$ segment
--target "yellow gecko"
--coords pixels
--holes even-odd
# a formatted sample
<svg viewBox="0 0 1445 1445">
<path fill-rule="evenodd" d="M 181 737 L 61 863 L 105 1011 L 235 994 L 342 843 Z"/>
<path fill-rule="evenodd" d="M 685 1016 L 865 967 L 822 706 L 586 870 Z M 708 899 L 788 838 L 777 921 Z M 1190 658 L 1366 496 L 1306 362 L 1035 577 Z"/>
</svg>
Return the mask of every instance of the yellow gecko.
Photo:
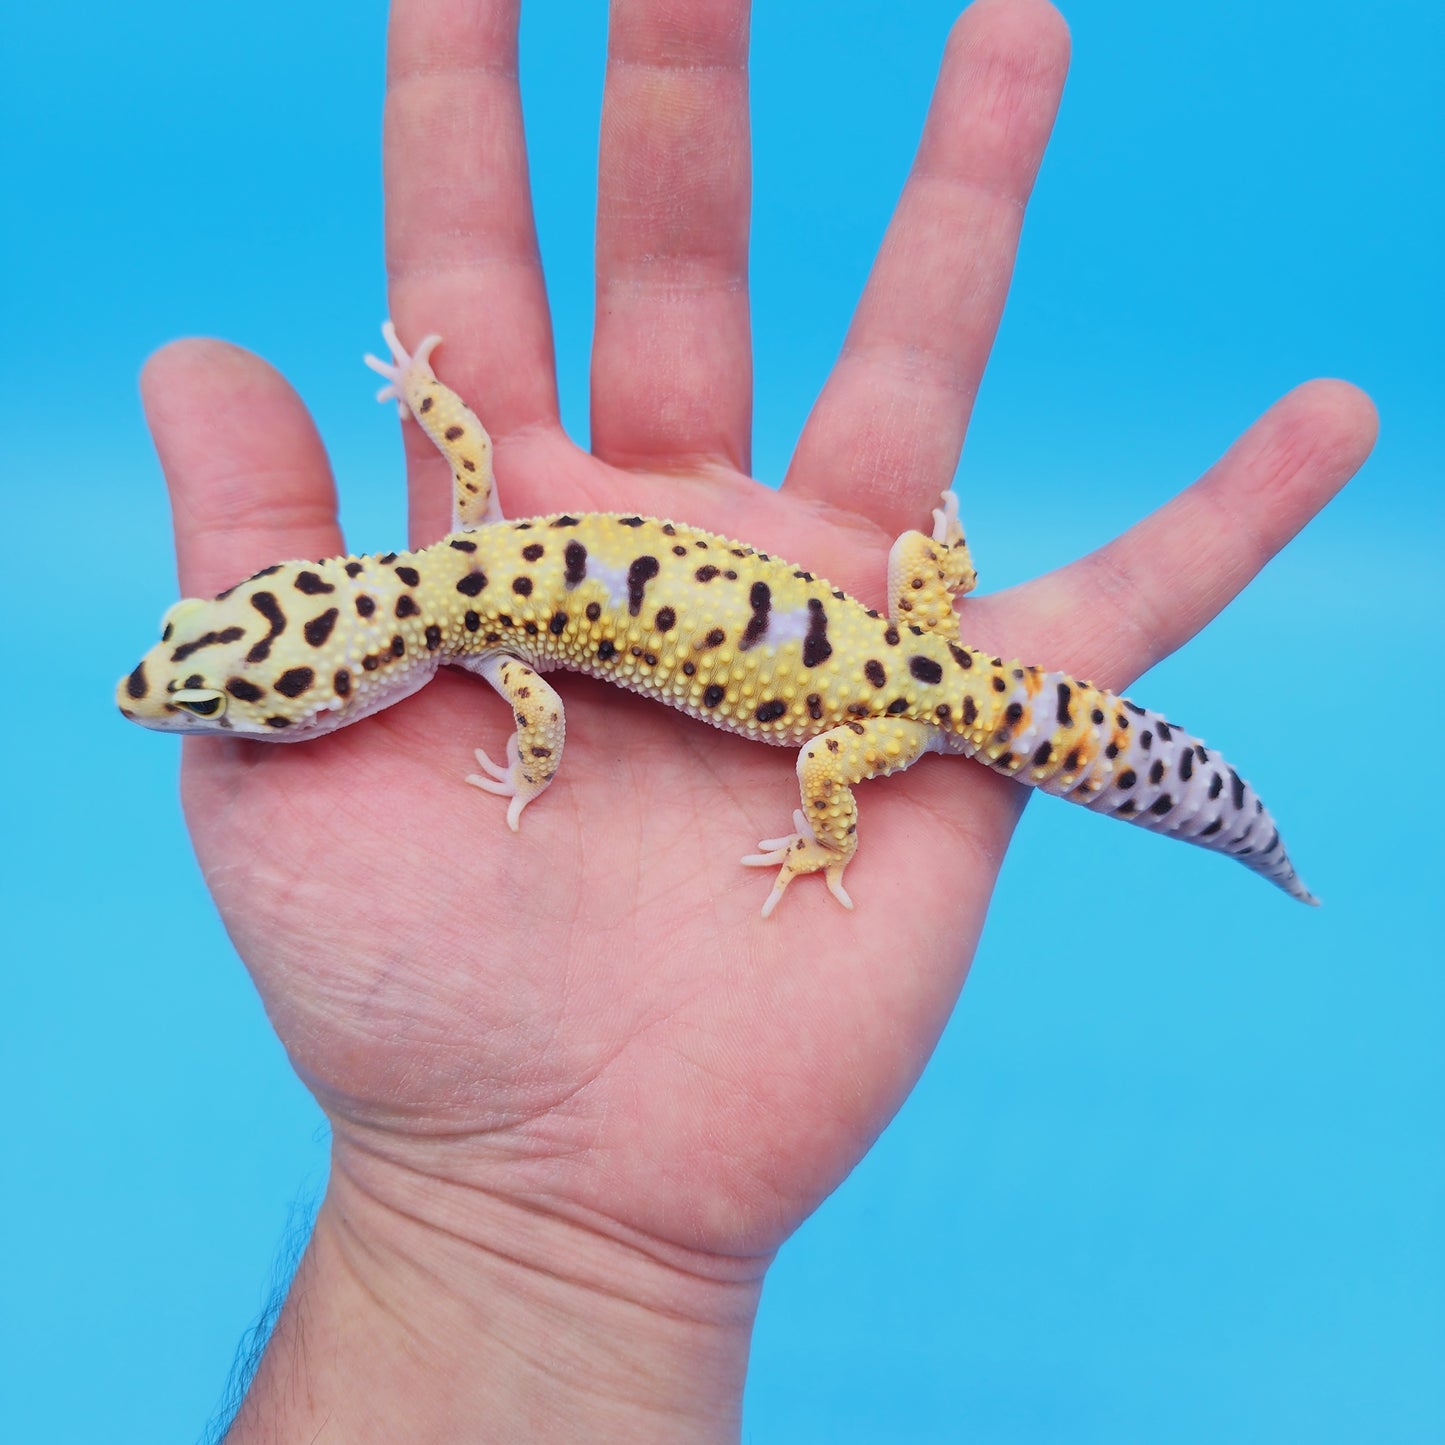
<svg viewBox="0 0 1445 1445">
<path fill-rule="evenodd" d="M 441 338 L 428 335 L 409 356 L 387 323 L 390 362 L 365 358 L 389 383 L 379 394 L 422 425 L 454 472 L 454 531 L 417 551 L 277 563 L 209 600 L 182 599 L 163 618 L 161 639 L 117 687 L 124 716 L 150 728 L 288 742 L 313 738 L 369 716 L 420 689 L 446 663 L 483 676 L 510 704 L 517 724 L 503 764 L 478 751 L 470 784 L 507 798 L 510 828 L 556 776 L 565 742 L 563 701 L 540 673 L 561 668 L 601 677 L 723 729 L 766 743 L 797 748 L 801 802 L 790 834 L 762 841 L 743 864 L 779 869 L 761 913 L 768 917 L 794 878 L 819 871 L 839 903 L 852 906 L 841 879 L 858 843 L 854 783 L 906 768 L 927 752 L 963 754 L 1019 781 L 1094 809 L 1238 858 L 1298 899 L 1311 903 L 1258 796 L 1223 759 L 1155 713 L 1067 674 L 989 656 L 962 642 L 954 602 L 977 582 L 951 492 L 935 512 L 933 533 L 905 532 L 889 553 L 886 617 L 788 561 L 684 524 L 625 514 L 562 514 L 506 521 L 497 503 L 488 433 L 459 397 L 436 378 L 428 359 Z"/>
</svg>

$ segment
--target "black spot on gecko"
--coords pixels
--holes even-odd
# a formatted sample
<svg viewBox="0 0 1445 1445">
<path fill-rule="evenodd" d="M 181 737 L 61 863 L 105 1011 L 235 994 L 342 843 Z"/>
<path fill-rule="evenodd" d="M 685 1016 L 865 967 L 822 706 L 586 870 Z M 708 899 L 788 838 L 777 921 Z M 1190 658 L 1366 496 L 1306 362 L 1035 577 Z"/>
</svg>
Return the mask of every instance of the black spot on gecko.
<svg viewBox="0 0 1445 1445">
<path fill-rule="evenodd" d="M 435 624 L 429 624 L 425 630 L 425 643 L 428 651 L 434 651 L 439 648 L 442 640 L 440 627 Z"/>
<path fill-rule="evenodd" d="M 333 607 L 304 623 L 303 634 L 308 644 L 314 647 L 322 647 L 329 638 L 339 617 L 339 610 Z"/>
<path fill-rule="evenodd" d="M 273 593 L 261 590 L 250 597 L 251 605 L 268 621 L 269 632 L 249 650 L 246 660 L 252 663 L 263 661 L 269 655 L 273 640 L 285 630 L 286 619 Z"/>
<path fill-rule="evenodd" d="M 403 594 L 397 598 L 394 611 L 397 618 L 419 615 L 420 609 L 414 598 L 409 594 Z"/>
<path fill-rule="evenodd" d="M 1122 701 L 1124 707 L 1136 715 L 1141 717 L 1145 715 L 1145 709 L 1124 698 Z"/>
<path fill-rule="evenodd" d="M 513 592 L 520 596 L 529 596 L 533 589 L 533 584 L 530 578 L 522 576 L 513 579 L 511 586 Z"/>
<path fill-rule="evenodd" d="M 1196 744 L 1195 749 L 1200 762 L 1207 764 L 1210 760 L 1206 750 L 1202 745 Z"/>
<path fill-rule="evenodd" d="M 598 645 L 596 654 L 599 659 L 604 661 L 609 660 L 616 654 L 616 648 L 614 643 L 610 640 L 604 640 Z"/>
<path fill-rule="evenodd" d="M 420 413 L 424 414 L 430 410 L 434 402 L 434 398 L 430 396 L 425 396 L 420 403 L 418 409 Z"/>
<path fill-rule="evenodd" d="M 444 436 L 447 441 L 455 441 L 464 435 L 464 427 L 455 424 L 445 429 Z"/>
<path fill-rule="evenodd" d="M 376 670 L 380 664 L 380 658 L 373 654 L 368 654 L 362 658 L 362 666 L 364 671 L 371 672 Z"/>
<path fill-rule="evenodd" d="M 535 562 L 541 559 L 545 554 L 544 544 L 534 543 L 529 545 L 522 550 L 522 557 L 530 562 Z"/>
<path fill-rule="evenodd" d="M 970 669 L 973 665 L 972 655 L 968 651 L 950 640 L 947 645 L 955 662 L 963 669 Z"/>
<path fill-rule="evenodd" d="M 897 715 L 907 710 L 910 704 L 907 698 L 899 697 L 890 702 L 886 710 L 889 715 Z"/>
<path fill-rule="evenodd" d="M 1067 755 L 1063 766 L 1065 772 L 1073 772 L 1079 767 L 1080 761 L 1080 756 L 1077 749 L 1073 749 Z"/>
<path fill-rule="evenodd" d="M 704 691 L 702 699 L 703 705 L 708 708 L 715 708 L 725 698 L 725 690 L 721 685 L 712 684 Z"/>
<path fill-rule="evenodd" d="M 713 565 L 707 564 L 696 569 L 694 576 L 698 582 L 706 584 L 720 575 L 720 569 Z"/>
<path fill-rule="evenodd" d="M 450 539 L 448 545 L 453 549 L 466 553 L 474 553 L 477 549 L 477 544 L 469 540 L 459 539 Z"/>
<path fill-rule="evenodd" d="M 1133 769 L 1125 769 L 1119 775 L 1117 779 L 1117 786 L 1123 789 L 1128 789 L 1133 787 L 1137 781 L 1137 775 Z"/>
<path fill-rule="evenodd" d="M 1180 756 L 1179 763 L 1179 773 L 1182 781 L 1187 781 L 1192 777 L 1194 760 L 1194 747 L 1186 747 Z"/>
<path fill-rule="evenodd" d="M 820 720 L 823 714 L 821 699 L 818 694 L 810 694 L 806 699 L 806 704 L 810 717 L 814 720 Z"/>
<path fill-rule="evenodd" d="M 725 632 L 721 629 L 714 628 L 703 639 L 702 647 L 707 650 L 720 645 L 725 641 Z"/>
<path fill-rule="evenodd" d="M 358 615 L 363 618 L 369 618 L 374 614 L 376 607 L 374 599 L 365 594 L 359 594 L 355 599 L 354 606 Z"/>
<path fill-rule="evenodd" d="M 900 635 L 896 626 L 891 625 L 885 630 L 884 639 L 887 644 L 891 646 L 897 646 L 900 642 Z"/>
<path fill-rule="evenodd" d="M 1161 781 L 1165 771 L 1165 763 L 1161 760 L 1157 760 L 1152 763 L 1148 774 L 1151 784 L 1157 784 Z"/>
<path fill-rule="evenodd" d="M 818 598 L 810 598 L 807 603 L 809 614 L 809 627 L 803 643 L 802 660 L 806 668 L 815 668 L 832 656 L 832 648 L 827 636 L 828 619 L 823 603 Z"/>
<path fill-rule="evenodd" d="M 1171 725 L 1161 720 L 1156 725 L 1157 732 L 1160 739 L 1166 743 L 1172 740 L 1172 730 Z"/>
<path fill-rule="evenodd" d="M 464 575 L 456 584 L 455 590 L 468 597 L 476 597 L 486 587 L 488 579 L 485 573 L 481 571 L 475 571 Z"/>
<path fill-rule="evenodd" d="M 378 557 L 377 561 L 384 565 L 389 565 L 395 562 L 398 554 L 395 552 L 388 552 Z"/>
<path fill-rule="evenodd" d="M 1197 836 L 1201 838 L 1212 836 L 1221 830 L 1223 822 L 1222 818 L 1216 818 L 1210 824 L 1200 831 Z"/>
<path fill-rule="evenodd" d="M 977 719 L 978 711 L 977 705 L 972 697 L 966 695 L 963 702 L 962 718 L 965 726 L 972 726 Z"/>
<path fill-rule="evenodd" d="M 672 551 L 675 556 L 681 557 L 687 555 L 687 548 L 682 545 L 678 544 L 673 546 Z"/>
<path fill-rule="evenodd" d="M 764 702 L 757 707 L 755 714 L 757 720 L 764 723 L 772 721 L 783 716 L 787 711 L 787 704 L 784 700 L 775 699 Z"/>
<path fill-rule="evenodd" d="M 599 619 L 601 610 L 600 603 L 593 602 L 588 604 L 585 610 L 585 614 L 588 620 L 595 621 Z"/>
<path fill-rule="evenodd" d="M 1023 705 L 1017 701 L 1009 704 L 1005 711 L 1005 717 L 1010 723 L 1014 723 L 1018 721 L 1022 718 L 1024 710 Z"/>
<path fill-rule="evenodd" d="M 1053 753 L 1052 744 L 1046 741 L 1038 747 L 1031 761 L 1034 767 L 1043 767 L 1051 760 Z"/>
<path fill-rule="evenodd" d="M 1002 694 L 1007 689 L 1007 685 L 1004 679 L 999 676 L 994 676 L 991 681 L 993 690 Z"/>
<path fill-rule="evenodd" d="M 771 604 L 771 591 L 767 582 L 759 581 L 754 583 L 750 590 L 749 601 L 752 612 L 739 645 L 740 652 L 749 650 L 762 640 L 768 630 Z"/>
<path fill-rule="evenodd" d="M 296 577 L 293 584 L 296 590 L 308 595 L 314 595 L 332 593 L 335 589 L 333 585 L 326 582 L 316 573 L 312 571 L 306 570 L 299 573 Z"/>
<path fill-rule="evenodd" d="M 1116 758 L 1120 750 L 1118 745 L 1112 741 L 1106 745 L 1104 751 L 1106 757 L 1110 759 Z"/>
<path fill-rule="evenodd" d="M 127 695 L 131 698 L 137 700 L 144 698 L 149 690 L 143 662 L 136 666 L 127 679 L 126 687 Z"/>
<path fill-rule="evenodd" d="M 635 515 L 625 518 L 619 518 L 619 524 L 628 527 L 641 527 L 644 523 L 644 518 Z"/>
<path fill-rule="evenodd" d="M 464 619 L 464 625 L 467 631 L 475 633 L 479 629 L 480 623 L 480 618 L 478 613 L 472 610 L 468 610 L 465 614 Z"/>
<path fill-rule="evenodd" d="M 1140 732 L 1139 737 L 1140 745 L 1143 750 L 1149 750 L 1152 744 L 1153 738 L 1152 732 L 1148 729 L 1145 729 Z"/>
<path fill-rule="evenodd" d="M 1137 808 L 1136 801 L 1132 799 L 1128 799 L 1113 811 L 1115 816 L 1128 816 L 1136 812 Z"/>
<path fill-rule="evenodd" d="M 1208 797 L 1212 800 L 1218 797 L 1223 789 L 1223 780 L 1220 774 L 1216 773 L 1212 775 L 1210 784 L 1208 790 Z"/>
<path fill-rule="evenodd" d="M 276 691 L 285 697 L 294 698 L 303 694 L 314 684 L 315 672 L 310 667 L 297 667 L 283 672 L 275 681 L 273 685 Z"/>
<path fill-rule="evenodd" d="M 1072 692 L 1070 685 L 1061 681 L 1057 686 L 1058 694 L 1057 721 L 1060 726 L 1067 727 L 1072 725 L 1072 718 L 1070 707 Z"/>
<path fill-rule="evenodd" d="M 586 547 L 575 539 L 568 542 L 564 550 L 564 560 L 565 564 L 564 583 L 569 590 L 580 584 L 586 577 L 588 554 Z"/>
<path fill-rule="evenodd" d="M 1105 720 L 1105 714 L 1099 708 L 1094 708 L 1091 712 L 1091 722 L 1097 726 L 1103 724 Z"/>
<path fill-rule="evenodd" d="M 172 662 L 182 662 L 197 651 L 209 646 L 237 641 L 244 636 L 244 629 L 238 626 L 233 626 L 217 631 L 210 631 L 188 643 L 183 644 L 176 648 L 172 655 Z"/>
<path fill-rule="evenodd" d="M 420 574 L 415 568 L 403 565 L 394 568 L 396 576 L 407 586 L 414 587 L 420 583 Z"/>
<path fill-rule="evenodd" d="M 935 716 L 942 722 L 948 722 L 951 718 L 951 708 L 949 704 L 945 703 L 938 705 L 935 710 Z"/>
<path fill-rule="evenodd" d="M 627 576 L 628 594 L 628 611 L 630 616 L 636 617 L 640 614 L 647 583 L 658 575 L 660 568 L 659 559 L 650 555 L 642 555 L 633 560 L 629 568 Z"/>
<path fill-rule="evenodd" d="M 1245 784 L 1238 774 L 1231 768 L 1230 773 L 1233 803 L 1236 809 L 1243 809 L 1245 796 Z"/>
<path fill-rule="evenodd" d="M 932 659 L 920 656 L 915 656 L 910 659 L 909 666 L 909 671 L 914 678 L 926 684 L 939 684 L 942 679 L 942 666 Z"/>
<path fill-rule="evenodd" d="M 676 615 L 674 609 L 665 606 L 657 612 L 654 622 L 654 627 L 656 631 L 664 633 L 671 630 L 676 622 Z"/>
<path fill-rule="evenodd" d="M 549 623 L 549 630 L 553 636 L 560 635 L 567 625 L 568 617 L 565 612 L 557 611 L 552 617 Z"/>
<path fill-rule="evenodd" d="M 390 648 L 391 656 L 399 658 L 405 653 L 405 643 L 403 638 L 399 635 L 394 635 L 391 641 Z"/>
<path fill-rule="evenodd" d="M 874 688 L 883 688 L 887 682 L 887 674 L 881 662 L 876 659 L 870 659 L 865 662 L 863 669 L 865 676 Z"/>
<path fill-rule="evenodd" d="M 1150 805 L 1149 812 L 1161 817 L 1171 811 L 1174 805 L 1172 797 L 1168 794 L 1163 794 Z"/>
<path fill-rule="evenodd" d="M 281 729 L 290 726 L 290 719 L 280 716 L 273 716 L 266 719 L 266 725 L 274 729 Z"/>
<path fill-rule="evenodd" d="M 845 724 L 853 732 L 858 735 L 862 735 L 867 731 L 863 724 L 856 722 L 850 722 Z"/>
<path fill-rule="evenodd" d="M 573 527 L 579 525 L 579 519 L 569 514 L 564 514 L 554 519 L 551 525 L 554 528 L 562 528 Z"/>
<path fill-rule="evenodd" d="M 696 673 L 696 665 L 690 661 L 683 662 L 682 669 L 683 675 L 692 676 Z"/>
<path fill-rule="evenodd" d="M 241 701 L 251 703 L 259 701 L 264 695 L 263 689 L 248 680 L 234 676 L 226 682 L 226 691 Z"/>
</svg>

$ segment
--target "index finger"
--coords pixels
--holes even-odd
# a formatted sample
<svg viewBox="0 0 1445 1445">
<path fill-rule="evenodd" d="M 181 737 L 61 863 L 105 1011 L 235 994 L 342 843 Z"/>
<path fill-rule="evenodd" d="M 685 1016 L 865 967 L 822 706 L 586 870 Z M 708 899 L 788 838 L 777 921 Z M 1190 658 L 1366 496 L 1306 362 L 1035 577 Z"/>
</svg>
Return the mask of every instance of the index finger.
<svg viewBox="0 0 1445 1445">
<path fill-rule="evenodd" d="M 395 0 L 389 30 L 385 136 L 386 246 L 392 317 L 404 341 L 435 331 L 445 335 L 448 382 L 472 403 L 503 453 L 509 434 L 537 425 L 559 425 L 551 329 L 530 194 L 518 72 L 518 0 Z M 430 540 L 446 530 L 449 478 L 447 466 L 415 427 L 404 430 L 411 479 L 413 540 Z"/>
</svg>

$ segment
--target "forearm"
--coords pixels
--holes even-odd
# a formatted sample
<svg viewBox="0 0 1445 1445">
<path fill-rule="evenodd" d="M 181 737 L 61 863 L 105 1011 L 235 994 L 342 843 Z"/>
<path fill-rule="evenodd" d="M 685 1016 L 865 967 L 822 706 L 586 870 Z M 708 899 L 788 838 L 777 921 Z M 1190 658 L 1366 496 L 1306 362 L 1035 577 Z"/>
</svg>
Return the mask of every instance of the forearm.
<svg viewBox="0 0 1445 1445">
<path fill-rule="evenodd" d="M 613 1440 L 695 1442 L 736 1440 L 750 1332 L 761 1284 L 754 1268 L 700 1272 L 659 1260 L 602 1232 L 467 1190 L 457 1199 L 444 1187 L 427 1219 L 357 1187 L 354 1180 L 334 1170 L 332 1185 L 248 1394 L 227 1438 L 234 1445 L 335 1439 L 356 1442 Z"/>
</svg>

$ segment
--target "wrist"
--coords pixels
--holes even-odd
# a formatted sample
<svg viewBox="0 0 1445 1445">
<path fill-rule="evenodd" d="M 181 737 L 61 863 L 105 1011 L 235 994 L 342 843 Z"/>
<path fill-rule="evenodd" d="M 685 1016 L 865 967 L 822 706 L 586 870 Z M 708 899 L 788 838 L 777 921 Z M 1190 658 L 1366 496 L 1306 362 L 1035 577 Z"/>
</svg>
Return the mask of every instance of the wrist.
<svg viewBox="0 0 1445 1445">
<path fill-rule="evenodd" d="M 558 1211 L 409 1173 L 369 1156 L 345 1157 L 339 1149 L 325 1203 L 229 1442 L 310 1440 L 323 1424 L 347 1441 L 542 1440 L 712 1441 L 737 1439 L 750 1335 L 765 1261 L 704 1256 L 628 1236 L 616 1223 L 564 1217 Z"/>
</svg>

